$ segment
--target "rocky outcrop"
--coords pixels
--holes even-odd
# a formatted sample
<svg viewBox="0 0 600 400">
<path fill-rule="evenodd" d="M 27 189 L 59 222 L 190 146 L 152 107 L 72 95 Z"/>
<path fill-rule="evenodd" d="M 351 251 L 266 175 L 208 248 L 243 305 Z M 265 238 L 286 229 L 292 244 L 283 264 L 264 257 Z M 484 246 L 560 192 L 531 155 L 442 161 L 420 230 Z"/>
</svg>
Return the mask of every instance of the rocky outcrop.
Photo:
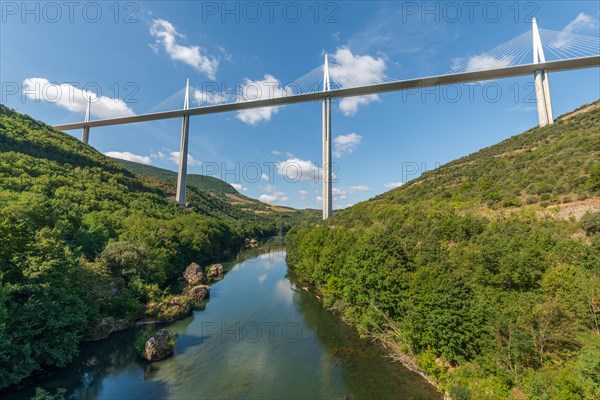
<svg viewBox="0 0 600 400">
<path fill-rule="evenodd" d="M 189 288 L 187 292 L 187 295 L 191 300 L 196 301 L 200 301 L 209 298 L 210 292 L 210 287 L 206 285 L 200 285 Z"/>
<path fill-rule="evenodd" d="M 223 268 L 222 264 L 214 264 L 210 266 L 208 270 L 208 278 L 210 278 L 221 277 L 223 274 Z"/>
<path fill-rule="evenodd" d="M 192 307 L 192 301 L 188 296 L 182 295 L 167 298 L 159 303 L 151 302 L 146 307 L 146 313 L 160 322 L 172 322 L 185 317 L 191 313 Z"/>
<path fill-rule="evenodd" d="M 162 328 L 154 336 L 147 340 L 142 355 L 142 357 L 149 361 L 157 361 L 162 360 L 170 356 L 174 353 L 175 343 L 176 336 Z"/>
<path fill-rule="evenodd" d="M 126 329 L 129 325 L 127 320 L 121 319 L 116 321 L 113 317 L 109 316 L 109 317 L 100 318 L 96 320 L 88 335 L 86 339 L 88 341 L 93 341 L 100 340 L 108 338 L 111 333 Z"/>
<path fill-rule="evenodd" d="M 186 280 L 189 285 L 194 285 L 206 283 L 206 275 L 200 265 L 196 263 L 191 263 L 186 269 L 183 274 L 184 279 Z"/>
</svg>

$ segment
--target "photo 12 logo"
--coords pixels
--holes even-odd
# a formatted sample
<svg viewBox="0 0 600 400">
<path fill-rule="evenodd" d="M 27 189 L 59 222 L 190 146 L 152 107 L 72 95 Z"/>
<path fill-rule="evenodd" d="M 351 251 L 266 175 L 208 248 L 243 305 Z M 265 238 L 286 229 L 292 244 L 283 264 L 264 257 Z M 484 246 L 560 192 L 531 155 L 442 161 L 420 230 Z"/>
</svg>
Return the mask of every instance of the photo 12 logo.
<svg viewBox="0 0 600 400">
<path fill-rule="evenodd" d="M 504 2 L 490 1 L 486 2 L 474 1 L 441 1 L 435 2 L 413 1 L 403 1 L 400 6 L 401 8 L 401 18 L 400 22 L 405 23 L 417 21 L 424 23 L 438 23 L 442 22 L 449 23 L 467 22 L 474 23 L 478 21 L 482 21 L 490 23 L 497 23 L 504 19 L 510 18 L 514 23 L 523 22 L 529 22 L 538 12 L 540 7 L 538 3 L 533 1 L 523 2 Z"/>
<path fill-rule="evenodd" d="M 138 3 L 133 1 L 104 1 L 100 2 L 88 1 L 84 2 L 72 1 L 1 1 L 0 5 L 1 19 L 2 23 L 57 23 L 61 22 L 74 23 L 80 22 L 97 23 L 104 20 L 116 23 L 136 23 L 140 22 L 139 16 L 140 8 Z"/>
<path fill-rule="evenodd" d="M 338 2 L 289 2 L 267 1 L 263 2 L 247 1 L 230 1 L 232 2 L 202 1 L 201 18 L 202 23 L 214 22 L 227 23 L 276 23 L 280 22 L 291 23 L 298 23 L 302 21 L 306 21 L 316 23 L 331 24 L 338 23 L 339 6 Z"/>
</svg>

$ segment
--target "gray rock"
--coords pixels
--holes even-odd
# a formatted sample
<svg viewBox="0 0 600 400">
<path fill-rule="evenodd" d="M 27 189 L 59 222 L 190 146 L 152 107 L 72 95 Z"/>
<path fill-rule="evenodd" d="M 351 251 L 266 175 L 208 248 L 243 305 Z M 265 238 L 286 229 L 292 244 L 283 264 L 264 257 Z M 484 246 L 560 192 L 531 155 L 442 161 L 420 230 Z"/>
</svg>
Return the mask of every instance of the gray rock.
<svg viewBox="0 0 600 400">
<path fill-rule="evenodd" d="M 223 268 L 222 264 L 214 264 L 210 266 L 208 270 L 208 276 L 209 278 L 216 277 L 221 277 L 223 274 Z"/>
<path fill-rule="evenodd" d="M 183 318 L 191 313 L 192 306 L 192 302 L 190 298 L 184 295 L 180 295 L 176 296 L 173 296 L 166 299 L 159 303 L 150 302 L 146 307 L 146 314 L 155 317 L 158 322 L 172 322 Z"/>
<path fill-rule="evenodd" d="M 187 293 L 188 297 L 195 301 L 200 301 L 209 298 L 210 292 L 210 287 L 206 285 L 199 285 L 193 287 L 189 289 Z"/>
<path fill-rule="evenodd" d="M 202 283 L 206 283 L 206 275 L 200 265 L 196 263 L 191 263 L 186 269 L 183 274 L 183 276 L 187 282 L 191 285 L 196 285 Z"/>
<path fill-rule="evenodd" d="M 157 361 L 162 360 L 170 356 L 174 353 L 175 343 L 175 335 L 163 329 L 156 333 L 153 337 L 147 340 L 145 346 L 142 356 L 149 361 Z"/>
</svg>

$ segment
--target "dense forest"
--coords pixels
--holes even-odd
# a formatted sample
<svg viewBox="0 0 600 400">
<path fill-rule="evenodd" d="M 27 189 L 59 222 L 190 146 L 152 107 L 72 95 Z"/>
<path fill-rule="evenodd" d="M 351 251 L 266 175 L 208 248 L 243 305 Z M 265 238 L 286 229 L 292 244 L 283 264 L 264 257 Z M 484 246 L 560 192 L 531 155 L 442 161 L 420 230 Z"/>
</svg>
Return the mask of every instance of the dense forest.
<svg viewBox="0 0 600 400">
<path fill-rule="evenodd" d="M 77 352 L 80 341 L 90 336 L 103 318 L 111 317 L 126 324 L 144 316 L 146 303 L 167 301 L 173 297 L 173 282 L 191 261 L 204 265 L 234 254 L 244 243 L 244 238 L 258 238 L 285 232 L 294 221 L 274 218 L 237 207 L 200 188 L 188 187 L 189 208 L 180 207 L 168 198 L 176 191 L 171 181 L 138 176 L 118 163 L 72 137 L 0 105 L 0 389 L 17 383 L 33 373 L 68 363 Z"/>
<path fill-rule="evenodd" d="M 284 206 L 267 204 L 239 193 L 233 186 L 212 176 L 193 174 L 187 174 L 187 186 L 194 199 L 193 205 L 199 213 L 209 208 L 212 203 L 223 206 L 223 202 L 231 215 L 244 215 L 245 220 L 251 218 L 264 224 L 271 223 L 276 224 L 278 230 L 283 233 L 292 226 L 300 222 L 316 222 L 320 220 L 322 214 L 320 210 L 308 209 L 298 210 Z M 161 186 L 174 200 L 176 187 L 177 173 L 169 170 L 119 159 L 114 160 L 137 175 L 143 180 Z M 202 193 L 204 197 L 201 201 L 195 194 Z"/>
<path fill-rule="evenodd" d="M 326 307 L 342 316 L 365 336 L 382 342 L 394 357 L 424 373 L 454 400 L 475 399 L 600 399 L 600 102 L 559 118 L 554 125 L 534 129 L 429 172 L 399 188 L 334 214 L 325 224 L 296 226 L 286 235 L 287 259 L 293 275 L 317 292 Z"/>
</svg>

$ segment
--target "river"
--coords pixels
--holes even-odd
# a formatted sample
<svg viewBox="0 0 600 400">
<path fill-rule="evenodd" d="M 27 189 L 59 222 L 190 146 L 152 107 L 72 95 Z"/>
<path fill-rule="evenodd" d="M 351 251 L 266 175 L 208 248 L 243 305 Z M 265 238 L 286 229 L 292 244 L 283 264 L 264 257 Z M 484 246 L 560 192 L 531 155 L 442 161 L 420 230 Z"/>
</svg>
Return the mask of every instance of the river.
<svg viewBox="0 0 600 400">
<path fill-rule="evenodd" d="M 354 330 L 326 311 L 314 296 L 298 288 L 288 279 L 284 248 L 276 243 L 241 253 L 237 260 L 223 265 L 229 270 L 225 277 L 211 287 L 211 299 L 204 309 L 183 320 L 171 324 L 132 329 L 114 334 L 104 341 L 83 344 L 80 355 L 68 366 L 29 386 L 4 395 L 7 400 L 31 398 L 37 385 L 53 393 L 58 388 L 66 388 L 69 399 L 395 399 L 437 399 L 442 397 L 422 377 L 387 359 L 383 347 L 360 339 Z M 178 334 L 174 356 L 159 362 L 147 363 L 137 355 L 133 344 L 139 329 L 155 329 L 164 328 Z"/>
</svg>

